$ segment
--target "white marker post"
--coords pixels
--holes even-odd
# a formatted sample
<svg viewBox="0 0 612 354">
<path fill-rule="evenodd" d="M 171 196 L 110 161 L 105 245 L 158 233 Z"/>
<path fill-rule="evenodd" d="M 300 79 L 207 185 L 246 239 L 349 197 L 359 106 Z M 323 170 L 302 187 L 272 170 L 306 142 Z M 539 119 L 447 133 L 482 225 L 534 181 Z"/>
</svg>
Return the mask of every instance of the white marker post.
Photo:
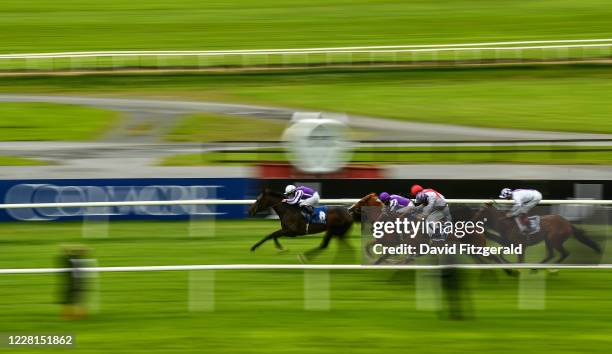
<svg viewBox="0 0 612 354">
<path fill-rule="evenodd" d="M 82 235 L 83 238 L 107 238 L 109 235 L 109 215 L 111 215 L 112 207 L 106 206 L 101 207 L 85 207 L 82 209 L 83 214 Z M 108 202 L 108 195 L 101 187 L 93 186 L 89 186 L 84 193 L 87 201 Z"/>
<path fill-rule="evenodd" d="M 539 270 L 535 271 L 526 269 L 520 270 L 519 282 L 518 308 L 521 310 L 545 310 L 546 306 L 546 270 Z"/>
<path fill-rule="evenodd" d="M 198 270 L 188 272 L 188 310 L 191 312 L 213 312 L 215 309 L 215 271 L 196 271 Z"/>
<path fill-rule="evenodd" d="M 441 297 L 442 288 L 441 283 L 441 271 L 438 269 L 421 269 L 415 271 L 415 293 L 416 311 L 438 311 L 442 310 Z M 416 258 L 417 263 L 426 264 L 423 260 Z"/>
<path fill-rule="evenodd" d="M 86 298 L 86 306 L 89 313 L 94 314 L 98 314 L 100 311 L 100 287 L 99 272 L 84 272 L 84 275 L 87 279 L 88 285 L 87 283 L 88 290 Z M 98 267 L 97 259 L 83 259 L 81 265 L 84 267 Z"/>
<path fill-rule="evenodd" d="M 214 237 L 215 235 L 216 205 L 188 205 L 189 214 L 188 235 L 190 237 Z M 190 192 L 193 198 L 212 199 L 216 199 L 216 191 L 217 187 L 200 189 L 195 186 L 191 186 L 192 190 Z"/>
<path fill-rule="evenodd" d="M 311 311 L 329 311 L 331 307 L 330 294 L 330 270 L 304 270 L 304 310 Z"/>
</svg>

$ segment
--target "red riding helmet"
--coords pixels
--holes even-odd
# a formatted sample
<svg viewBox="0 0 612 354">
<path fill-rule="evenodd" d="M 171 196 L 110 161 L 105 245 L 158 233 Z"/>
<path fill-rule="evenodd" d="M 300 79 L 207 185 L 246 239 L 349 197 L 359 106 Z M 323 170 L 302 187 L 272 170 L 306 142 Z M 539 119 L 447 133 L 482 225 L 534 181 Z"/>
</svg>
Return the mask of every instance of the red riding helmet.
<svg viewBox="0 0 612 354">
<path fill-rule="evenodd" d="M 412 196 L 416 196 L 419 192 L 423 191 L 424 188 L 421 186 L 416 184 L 412 186 L 410 192 Z"/>
</svg>

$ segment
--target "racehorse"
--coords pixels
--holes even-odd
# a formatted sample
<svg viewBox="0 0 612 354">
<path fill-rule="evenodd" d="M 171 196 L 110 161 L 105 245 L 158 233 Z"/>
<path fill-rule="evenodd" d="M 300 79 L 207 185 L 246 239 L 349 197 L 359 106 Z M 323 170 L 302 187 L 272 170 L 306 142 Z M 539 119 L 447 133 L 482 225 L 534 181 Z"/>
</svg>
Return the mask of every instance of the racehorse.
<svg viewBox="0 0 612 354">
<path fill-rule="evenodd" d="M 501 238 L 506 245 L 511 244 L 523 244 L 523 252 L 517 256 L 520 263 L 524 262 L 525 253 L 526 247 L 544 241 L 546 246 L 547 255 L 540 263 L 545 263 L 551 260 L 554 256 L 554 249 L 561 254 L 555 263 L 560 263 L 569 256 L 569 252 L 564 248 L 563 244 L 573 235 L 576 240 L 589 247 L 599 254 L 602 253 L 600 246 L 593 240 L 587 236 L 584 231 L 575 227 L 566 219 L 559 215 L 544 215 L 540 217 L 540 231 L 529 236 L 529 238 L 520 230 L 513 217 L 506 216 L 506 212 L 495 207 L 492 202 L 488 202 L 475 215 L 473 220 L 486 220 L 486 224 L 501 235 Z"/>
<path fill-rule="evenodd" d="M 257 212 L 271 208 L 280 216 L 281 228 L 265 237 L 254 245 L 252 246 L 251 251 L 254 251 L 265 242 L 271 239 L 273 240 L 277 249 L 284 250 L 277 239 L 284 236 L 293 237 L 310 234 L 314 234 L 325 232 L 322 242 L 318 247 L 304 253 L 303 259 L 307 260 L 313 257 L 321 251 L 326 248 L 333 237 L 337 237 L 344 245 L 350 247 L 346 238 L 347 234 L 353 223 L 353 218 L 345 207 L 327 207 L 326 223 L 308 223 L 302 213 L 299 206 L 295 205 L 291 205 L 283 202 L 285 196 L 266 187 L 249 208 L 249 216 L 254 216 Z"/>
<path fill-rule="evenodd" d="M 370 222 L 392 220 L 405 217 L 414 218 L 418 218 L 413 215 L 390 213 L 384 210 L 384 204 L 380 201 L 375 193 L 370 193 L 355 203 L 348 209 L 355 220 L 360 220 L 362 216 L 361 207 L 378 207 L 379 209 L 375 209 L 367 216 Z M 380 238 L 372 240 L 365 248 L 369 255 L 374 256 L 371 252 L 374 244 L 380 244 L 391 247 L 403 244 L 416 246 L 418 250 L 420 244 L 431 244 L 430 236 L 419 233 L 411 237 L 403 237 L 393 234 L 385 234 Z M 484 234 L 474 233 L 461 237 L 457 237 L 453 234 L 449 234 L 445 242 L 449 244 L 468 244 L 480 247 L 486 246 L 486 238 Z M 473 213 L 469 208 L 461 207 L 455 207 L 453 213 L 455 220 L 470 221 Z M 478 263 L 488 263 L 487 260 L 496 263 L 509 263 L 501 256 L 492 254 L 488 256 L 471 255 Z M 387 254 L 378 258 L 374 264 L 382 264 L 391 257 Z M 405 263 L 413 258 L 404 259 Z"/>
</svg>

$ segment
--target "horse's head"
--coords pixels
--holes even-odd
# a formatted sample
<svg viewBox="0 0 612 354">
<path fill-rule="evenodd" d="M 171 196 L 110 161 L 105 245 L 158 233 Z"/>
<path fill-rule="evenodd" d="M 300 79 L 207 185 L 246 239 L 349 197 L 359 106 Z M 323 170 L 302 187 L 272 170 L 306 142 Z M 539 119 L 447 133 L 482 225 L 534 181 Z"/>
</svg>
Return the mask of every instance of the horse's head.
<svg viewBox="0 0 612 354">
<path fill-rule="evenodd" d="M 255 215 L 258 212 L 269 208 L 282 201 L 283 195 L 280 193 L 274 191 L 269 188 L 264 188 L 262 192 L 258 195 L 255 201 L 249 208 L 248 215 L 251 216 Z"/>
<path fill-rule="evenodd" d="M 369 193 L 365 198 L 364 206 L 383 206 L 384 204 L 378 197 L 376 193 Z"/>
<path fill-rule="evenodd" d="M 382 206 L 382 203 L 378 198 L 376 193 L 370 193 L 352 205 L 352 206 L 347 210 L 352 213 L 355 212 L 360 212 L 361 208 L 364 206 Z"/>
<path fill-rule="evenodd" d="M 361 219 L 361 212 L 362 207 L 379 207 L 384 204 L 378 199 L 377 193 L 370 193 L 355 203 L 348 209 L 349 213 L 353 215 L 354 219 Z"/>
</svg>

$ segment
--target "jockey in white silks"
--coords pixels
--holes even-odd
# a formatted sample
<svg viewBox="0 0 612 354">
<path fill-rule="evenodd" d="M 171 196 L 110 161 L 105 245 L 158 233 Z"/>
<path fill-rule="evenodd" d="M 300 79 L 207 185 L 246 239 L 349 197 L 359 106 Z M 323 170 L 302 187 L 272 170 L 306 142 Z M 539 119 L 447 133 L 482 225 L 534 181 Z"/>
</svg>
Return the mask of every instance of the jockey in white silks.
<svg viewBox="0 0 612 354">
<path fill-rule="evenodd" d="M 529 233 L 533 231 L 527 214 L 532 209 L 542 200 L 542 195 L 539 191 L 532 189 L 517 189 L 513 190 L 509 188 L 503 188 L 499 196 L 502 199 L 514 200 L 514 204 L 511 210 L 507 214 L 508 217 L 514 217 L 520 225 L 524 226 L 523 233 Z"/>
</svg>

